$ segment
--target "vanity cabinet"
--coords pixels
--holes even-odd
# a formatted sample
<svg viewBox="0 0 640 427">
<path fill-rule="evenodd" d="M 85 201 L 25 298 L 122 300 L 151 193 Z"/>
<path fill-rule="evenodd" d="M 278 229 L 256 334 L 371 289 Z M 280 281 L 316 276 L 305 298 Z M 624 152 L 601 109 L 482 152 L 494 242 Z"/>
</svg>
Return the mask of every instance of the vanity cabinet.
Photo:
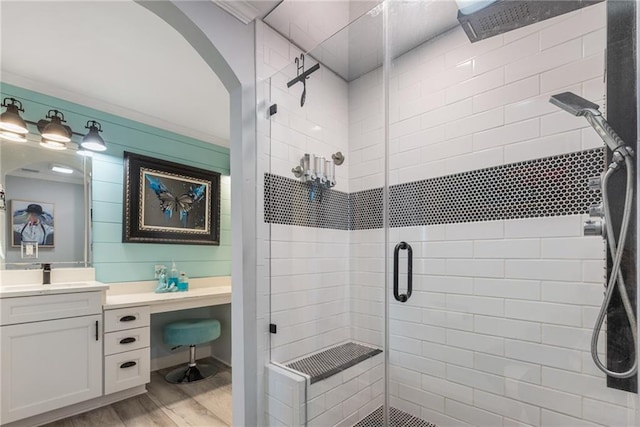
<svg viewBox="0 0 640 427">
<path fill-rule="evenodd" d="M 0 299 L 0 348 L 0 424 L 8 423 L 97 397 L 102 395 L 103 350 L 102 329 L 102 308 L 103 292 L 84 292 L 69 294 L 43 295 Z"/>
</svg>

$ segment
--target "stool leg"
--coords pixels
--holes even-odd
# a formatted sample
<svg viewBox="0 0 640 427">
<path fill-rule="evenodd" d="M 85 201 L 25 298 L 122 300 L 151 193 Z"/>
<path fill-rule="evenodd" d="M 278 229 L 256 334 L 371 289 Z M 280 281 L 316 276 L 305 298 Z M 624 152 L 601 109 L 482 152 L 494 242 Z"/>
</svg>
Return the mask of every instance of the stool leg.
<svg viewBox="0 0 640 427">
<path fill-rule="evenodd" d="M 190 354 L 189 367 L 195 367 L 196 365 L 196 347 L 195 345 L 191 345 L 190 348 Z"/>
<path fill-rule="evenodd" d="M 173 384 L 188 383 L 199 381 L 208 378 L 213 375 L 218 371 L 214 364 L 196 364 L 196 345 L 190 345 L 190 357 L 188 365 L 186 369 L 183 367 L 179 367 L 168 373 L 165 377 L 166 381 Z"/>
</svg>

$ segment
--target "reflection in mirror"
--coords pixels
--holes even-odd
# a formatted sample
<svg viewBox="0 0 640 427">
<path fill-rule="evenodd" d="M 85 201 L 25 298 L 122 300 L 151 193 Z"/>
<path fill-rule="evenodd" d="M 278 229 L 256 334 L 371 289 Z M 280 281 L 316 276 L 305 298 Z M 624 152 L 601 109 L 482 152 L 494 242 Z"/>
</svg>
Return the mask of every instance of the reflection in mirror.
<svg viewBox="0 0 640 427">
<path fill-rule="evenodd" d="M 40 268 L 40 263 L 50 263 L 59 267 L 90 267 L 90 222 L 91 158 L 79 155 L 77 151 L 71 149 L 56 151 L 44 148 L 31 142 L 17 143 L 2 141 L 0 145 L 0 184 L 5 194 L 5 210 L 0 209 L 0 269 Z"/>
</svg>

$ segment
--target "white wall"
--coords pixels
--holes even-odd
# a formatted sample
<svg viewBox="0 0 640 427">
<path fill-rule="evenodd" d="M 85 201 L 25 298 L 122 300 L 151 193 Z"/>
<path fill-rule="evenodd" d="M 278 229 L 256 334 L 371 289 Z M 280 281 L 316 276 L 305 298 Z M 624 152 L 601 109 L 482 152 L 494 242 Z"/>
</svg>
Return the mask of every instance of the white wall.
<svg viewBox="0 0 640 427">
<path fill-rule="evenodd" d="M 271 336 L 271 359 L 282 363 L 350 339 L 349 300 L 348 231 L 273 224 L 263 226 L 264 239 L 260 243 L 263 250 L 261 291 L 263 300 L 271 306 L 271 322 L 278 325 L 278 333 Z M 323 66 L 307 80 L 307 93 L 305 107 L 300 107 L 301 83 L 287 89 L 287 82 L 296 76 L 295 59 L 301 52 L 267 25 L 258 22 L 258 77 L 272 79 L 263 82 L 263 112 L 268 109 L 268 104 L 277 104 L 278 112 L 268 123 L 265 117 L 258 140 L 260 157 L 257 175 L 262 182 L 266 172 L 294 179 L 291 169 L 299 164 L 300 159 L 306 152 L 329 158 L 334 152 L 341 151 L 346 155 L 348 148 L 348 91 L 346 82 Z M 350 158 L 336 168 L 336 190 L 348 192 Z M 260 201 L 258 220 L 263 221 L 263 200 Z M 305 65 L 308 70 L 316 61 L 307 56 Z M 263 326 L 265 331 L 270 315 L 266 310 Z M 267 282 L 271 268 L 271 284 Z M 269 284 L 271 288 L 269 301 Z"/>
<path fill-rule="evenodd" d="M 271 103 L 278 104 L 278 113 L 271 119 L 270 169 L 271 173 L 291 178 L 295 178 L 291 172 L 292 168 L 299 165 L 300 159 L 305 153 L 312 153 L 330 159 L 333 152 L 342 151 L 346 156 L 348 137 L 348 86 L 344 80 L 322 65 L 319 70 L 311 74 L 306 84 L 307 90 L 305 105 L 301 108 L 300 101 L 303 88 L 299 83 L 287 89 L 287 82 L 296 77 L 297 71 L 292 58 L 284 68 L 270 77 Z M 351 163 L 348 158 L 342 165 L 336 167 L 336 182 L 335 190 L 348 191 L 349 166 Z M 269 57 L 277 57 L 276 48 L 287 49 L 289 42 L 281 46 L 267 46 Z M 269 34 L 267 41 L 281 37 L 268 26 L 263 25 L 263 31 Z M 309 68 L 317 62 L 308 55 L 305 60 L 305 68 Z M 295 58 L 296 48 L 292 45 L 290 49 Z"/>
<path fill-rule="evenodd" d="M 293 426 L 297 427 L 306 425 L 306 383 L 308 378 L 304 377 L 292 372 L 281 365 L 273 364 L 269 364 L 264 366 L 265 374 L 266 402 L 265 425 L 274 426 Z"/>
<path fill-rule="evenodd" d="M 315 383 L 308 387 L 307 397 L 308 427 L 324 427 L 328 426 L 351 427 L 381 406 L 384 401 L 384 356 L 381 352 L 326 379 Z"/>
<path fill-rule="evenodd" d="M 350 336 L 349 289 L 349 231 L 335 230 L 271 224 L 271 322 L 278 325 L 278 333 L 271 336 L 272 361 L 284 362 L 348 341 Z"/>
</svg>

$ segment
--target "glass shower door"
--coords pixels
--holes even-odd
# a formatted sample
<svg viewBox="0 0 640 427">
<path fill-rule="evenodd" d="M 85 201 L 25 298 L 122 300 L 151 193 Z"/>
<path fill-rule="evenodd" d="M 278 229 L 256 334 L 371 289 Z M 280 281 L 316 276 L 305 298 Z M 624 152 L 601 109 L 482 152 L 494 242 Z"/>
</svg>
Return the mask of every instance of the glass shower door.
<svg viewBox="0 0 640 427">
<path fill-rule="evenodd" d="M 456 7 L 444 2 L 387 2 L 386 7 L 386 46 L 383 83 L 386 89 L 385 192 L 384 209 L 386 264 L 386 344 L 387 360 L 386 373 L 385 426 L 465 425 L 462 419 L 447 419 L 448 406 L 455 404 L 451 392 L 471 390 L 464 385 L 448 381 L 447 366 L 473 368 L 473 355 L 447 344 L 447 325 L 468 323 L 472 315 L 464 310 L 448 311 L 446 307 L 447 293 L 470 283 L 472 279 L 457 277 L 456 273 L 448 274 L 446 252 L 455 253 L 455 248 L 448 249 L 444 224 L 438 219 L 447 212 L 444 203 L 458 196 L 453 186 L 448 193 L 440 184 L 445 174 L 442 154 L 449 149 L 444 135 L 450 114 L 443 100 L 447 85 L 443 64 L 448 47 L 430 47 L 429 42 L 418 44 L 417 40 L 428 40 L 443 32 L 442 18 Z"/>
<path fill-rule="evenodd" d="M 600 192 L 589 187 L 589 178 L 599 176 L 605 168 L 603 143 L 583 119 L 573 117 L 549 103 L 550 96 L 568 91 L 606 108 L 604 72 L 606 37 L 606 3 L 600 3 L 472 43 L 456 19 L 455 2 L 389 2 L 387 19 L 388 135 L 388 241 L 386 246 L 388 317 L 388 397 L 391 425 L 425 424 L 450 425 L 635 425 L 634 412 L 638 402 L 636 394 L 608 388 L 605 376 L 595 367 L 590 354 L 591 334 L 603 296 L 604 246 L 602 238 L 583 236 L 582 226 L 591 205 L 600 201 Z M 422 32 L 423 43 L 408 49 L 406 42 Z M 605 338 L 601 337 L 598 351 L 603 361 Z"/>
</svg>

